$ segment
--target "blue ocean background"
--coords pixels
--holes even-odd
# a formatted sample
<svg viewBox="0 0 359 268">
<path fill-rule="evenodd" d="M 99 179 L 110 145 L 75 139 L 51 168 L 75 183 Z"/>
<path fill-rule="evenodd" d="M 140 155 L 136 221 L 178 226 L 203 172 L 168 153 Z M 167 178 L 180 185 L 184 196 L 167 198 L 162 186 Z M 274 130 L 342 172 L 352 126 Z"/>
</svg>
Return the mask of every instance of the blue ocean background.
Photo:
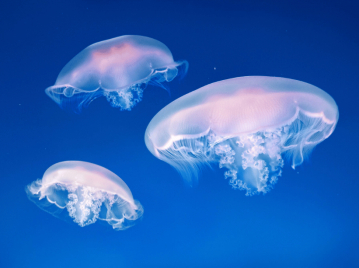
<svg viewBox="0 0 359 268">
<path fill-rule="evenodd" d="M 0 2 L 1 63 L 0 134 L 0 164 L 1 176 L 0 199 L 0 267 L 34 267 L 38 268 L 93 267 L 359 267 L 359 208 L 358 143 L 359 123 L 358 119 L 359 49 L 359 1 L 265 1 L 157 0 L 127 1 L 95 0 L 27 1 L 16 0 Z M 144 132 L 152 117 L 167 104 L 179 97 L 212 82 L 247 75 L 279 76 L 305 81 L 323 89 L 335 99 L 339 108 L 339 122 L 332 136 L 316 147 L 309 160 L 293 171 L 287 162 L 283 174 L 272 191 L 265 195 L 246 197 L 243 192 L 231 189 L 218 166 L 203 171 L 198 186 L 191 188 L 186 186 L 177 172 L 167 164 L 155 158 L 147 149 L 144 142 Z M 97 99 L 79 115 L 61 110 L 44 92 L 46 87 L 53 85 L 62 67 L 81 50 L 92 43 L 127 34 L 145 35 L 156 39 L 168 46 L 176 60 L 186 59 L 189 63 L 188 74 L 184 79 L 170 83 L 171 96 L 163 89 L 150 86 L 145 90 L 143 100 L 130 112 L 112 108 L 104 98 Z M 123 231 L 115 231 L 108 225 L 98 223 L 82 228 L 75 224 L 58 219 L 40 209 L 26 197 L 25 186 L 41 177 L 47 168 L 56 163 L 64 160 L 81 160 L 104 166 L 120 176 L 129 186 L 134 196 L 144 206 L 144 216 L 135 226 Z"/>
</svg>

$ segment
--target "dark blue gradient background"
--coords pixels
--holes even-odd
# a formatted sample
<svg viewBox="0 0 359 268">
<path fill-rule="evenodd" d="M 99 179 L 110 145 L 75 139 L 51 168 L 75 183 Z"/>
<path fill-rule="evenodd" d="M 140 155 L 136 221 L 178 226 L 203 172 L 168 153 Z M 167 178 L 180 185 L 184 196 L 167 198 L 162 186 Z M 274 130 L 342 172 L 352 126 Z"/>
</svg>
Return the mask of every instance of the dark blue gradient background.
<svg viewBox="0 0 359 268">
<path fill-rule="evenodd" d="M 88 267 L 281 267 L 359 267 L 359 221 L 358 136 L 359 30 L 358 1 L 170 1 L 107 1 L 83 0 L 21 1 L 16 0 L 0 2 L 0 71 L 1 83 L 0 116 L 1 127 L 0 158 L 1 181 L 0 194 L 0 267 L 35 267 L 39 268 Z M 184 186 L 180 177 L 171 167 L 152 156 L 144 144 L 144 132 L 150 120 L 161 108 L 182 95 L 214 81 L 245 75 L 280 76 L 304 81 L 324 89 L 336 100 L 340 113 L 339 124 L 331 137 L 316 148 L 308 161 L 294 171 L 286 164 L 283 176 L 273 190 L 264 196 L 245 197 L 243 192 L 232 190 L 223 176 L 224 171 L 217 168 L 203 172 L 198 187 L 192 189 Z M 92 43 L 126 34 L 144 35 L 160 40 L 170 48 L 176 60 L 187 59 L 190 65 L 187 77 L 181 82 L 171 83 L 171 98 L 164 89 L 150 87 L 145 90 L 143 101 L 131 112 L 121 112 L 111 107 L 104 98 L 96 100 L 80 115 L 64 112 L 43 93 L 46 87 L 53 85 L 60 70 L 70 59 L 87 46 Z M 110 169 L 124 179 L 145 210 L 143 220 L 129 230 L 117 232 L 110 227 L 99 223 L 83 228 L 56 218 L 44 212 L 27 199 L 24 187 L 41 176 L 50 165 L 65 160 L 81 160 L 95 163 Z"/>
</svg>

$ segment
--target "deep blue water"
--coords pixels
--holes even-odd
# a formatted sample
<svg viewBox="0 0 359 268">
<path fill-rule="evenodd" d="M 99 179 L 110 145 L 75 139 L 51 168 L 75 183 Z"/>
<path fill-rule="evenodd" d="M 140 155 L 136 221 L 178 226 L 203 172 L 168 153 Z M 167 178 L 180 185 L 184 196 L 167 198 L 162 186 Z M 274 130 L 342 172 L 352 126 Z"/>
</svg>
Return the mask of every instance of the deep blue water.
<svg viewBox="0 0 359 268">
<path fill-rule="evenodd" d="M 1 1 L 0 8 L 1 59 L 0 138 L 0 163 L 1 176 L 0 199 L 0 267 L 250 267 L 359 267 L 359 217 L 358 142 L 359 6 L 357 1 L 148 1 L 81 1 L 77 0 L 47 1 L 27 1 Z M 232 190 L 219 168 L 203 171 L 198 187 L 188 188 L 174 169 L 152 156 L 144 144 L 144 132 L 151 118 L 162 108 L 173 100 L 206 84 L 224 79 L 247 75 L 280 76 L 304 81 L 322 88 L 334 98 L 339 108 L 340 116 L 338 125 L 332 136 L 317 147 L 308 161 L 294 171 L 287 162 L 281 177 L 273 190 L 265 195 L 246 197 L 243 192 Z M 46 87 L 53 85 L 60 70 L 70 59 L 87 46 L 93 43 L 126 34 L 145 35 L 159 40 L 170 48 L 176 60 L 185 59 L 189 62 L 188 75 L 180 82 L 171 83 L 171 98 L 162 88 L 148 87 L 145 91 L 143 101 L 130 112 L 121 112 L 111 107 L 104 98 L 96 100 L 80 115 L 64 112 L 43 92 Z M 110 226 L 98 223 L 82 228 L 74 224 L 60 220 L 41 210 L 28 200 L 24 190 L 26 185 L 43 175 L 44 171 L 53 164 L 67 160 L 82 160 L 102 165 L 119 175 L 129 186 L 134 196 L 144 206 L 144 217 L 136 226 L 124 231 L 113 231 Z"/>
</svg>

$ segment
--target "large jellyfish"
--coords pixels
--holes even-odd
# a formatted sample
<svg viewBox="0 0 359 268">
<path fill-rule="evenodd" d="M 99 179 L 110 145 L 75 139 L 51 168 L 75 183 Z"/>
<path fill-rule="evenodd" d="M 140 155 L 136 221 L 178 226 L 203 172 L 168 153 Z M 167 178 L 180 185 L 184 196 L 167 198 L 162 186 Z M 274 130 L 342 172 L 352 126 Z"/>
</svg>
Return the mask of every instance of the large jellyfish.
<svg viewBox="0 0 359 268">
<path fill-rule="evenodd" d="M 268 192 L 277 181 L 284 163 L 282 154 L 291 160 L 293 169 L 302 163 L 305 158 L 316 145 L 329 137 L 334 130 L 339 117 L 337 105 L 330 95 L 318 88 L 308 83 L 290 79 L 273 77 L 250 76 L 225 80 L 210 84 L 188 94 L 174 101 L 161 110 L 150 122 L 145 133 L 145 142 L 147 147 L 153 155 L 175 167 L 190 184 L 197 180 L 198 172 L 203 164 L 219 163 L 219 167 L 228 169 L 224 174 L 233 188 L 247 191 L 246 195 Z"/>
<path fill-rule="evenodd" d="M 112 106 L 120 108 L 122 110 L 130 110 L 142 99 L 143 91 L 148 84 L 156 85 L 167 89 L 163 82 L 170 82 L 180 74 L 184 75 L 187 71 L 188 65 L 187 61 L 174 61 L 170 50 L 162 43 L 154 39 L 148 37 L 131 35 L 126 35 L 92 44 L 75 56 L 71 61 L 67 63 L 58 76 L 55 85 L 47 88 L 45 92 L 51 98 L 62 108 L 70 109 L 79 112 L 92 101 L 101 96 L 105 96 Z"/>
<path fill-rule="evenodd" d="M 130 190 L 124 181 L 115 174 L 107 169 L 94 164 L 80 161 L 65 161 L 53 165 L 47 169 L 42 178 L 29 184 L 26 189 L 29 199 L 36 203 L 39 207 L 56 216 L 61 216 L 67 210 L 69 216 L 81 227 L 94 223 L 99 219 L 105 221 L 117 230 L 123 230 L 133 225 L 143 214 L 143 209 L 141 205 L 138 201 L 134 200 Z"/>
</svg>

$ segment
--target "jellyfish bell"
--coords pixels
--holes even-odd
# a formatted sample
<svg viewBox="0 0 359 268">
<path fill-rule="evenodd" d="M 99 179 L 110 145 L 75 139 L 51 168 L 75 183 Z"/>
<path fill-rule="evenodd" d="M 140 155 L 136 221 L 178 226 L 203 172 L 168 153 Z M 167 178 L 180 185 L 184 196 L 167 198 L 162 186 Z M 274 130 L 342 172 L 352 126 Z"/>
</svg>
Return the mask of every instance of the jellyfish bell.
<svg viewBox="0 0 359 268">
<path fill-rule="evenodd" d="M 46 170 L 43 176 L 42 180 L 35 181 L 28 185 L 26 190 L 30 200 L 34 201 L 39 207 L 52 214 L 56 211 L 61 213 L 66 209 L 69 215 L 76 223 L 82 227 L 93 223 L 99 220 L 107 221 L 114 229 L 119 230 L 125 229 L 133 225 L 143 214 L 143 209 L 140 203 L 134 199 L 130 190 L 124 181 L 112 172 L 100 166 L 90 163 L 79 161 L 66 161 L 55 164 Z"/>
<path fill-rule="evenodd" d="M 154 39 L 148 37 L 131 35 L 126 35 L 92 44 L 75 56 L 71 61 L 67 63 L 58 76 L 54 86 L 49 87 L 45 90 L 46 94 L 56 102 L 61 108 L 68 108 L 78 112 L 92 101 L 101 96 L 105 96 L 112 106 L 120 108 L 122 110 L 131 110 L 137 103 L 141 101 L 144 88 L 149 84 L 160 86 L 166 89 L 165 82 L 171 82 L 176 76 L 183 75 L 187 72 L 188 64 L 186 61 L 174 61 L 171 51 L 162 43 Z"/>
<path fill-rule="evenodd" d="M 249 76 L 225 80 L 210 84 L 187 94 L 169 104 L 156 114 L 147 127 L 145 135 L 145 142 L 147 147 L 153 155 L 175 167 L 189 183 L 195 182 L 197 178 L 199 169 L 205 164 L 209 165 L 214 162 L 219 163 L 220 168 L 224 167 L 228 169 L 225 174 L 233 188 L 245 190 L 247 195 L 268 192 L 277 181 L 284 163 L 282 154 L 291 160 L 293 168 L 301 164 L 310 151 L 318 144 L 330 136 L 334 130 L 339 117 L 337 105 L 330 95 L 317 87 L 307 83 L 291 79 L 274 77 Z"/>
</svg>

